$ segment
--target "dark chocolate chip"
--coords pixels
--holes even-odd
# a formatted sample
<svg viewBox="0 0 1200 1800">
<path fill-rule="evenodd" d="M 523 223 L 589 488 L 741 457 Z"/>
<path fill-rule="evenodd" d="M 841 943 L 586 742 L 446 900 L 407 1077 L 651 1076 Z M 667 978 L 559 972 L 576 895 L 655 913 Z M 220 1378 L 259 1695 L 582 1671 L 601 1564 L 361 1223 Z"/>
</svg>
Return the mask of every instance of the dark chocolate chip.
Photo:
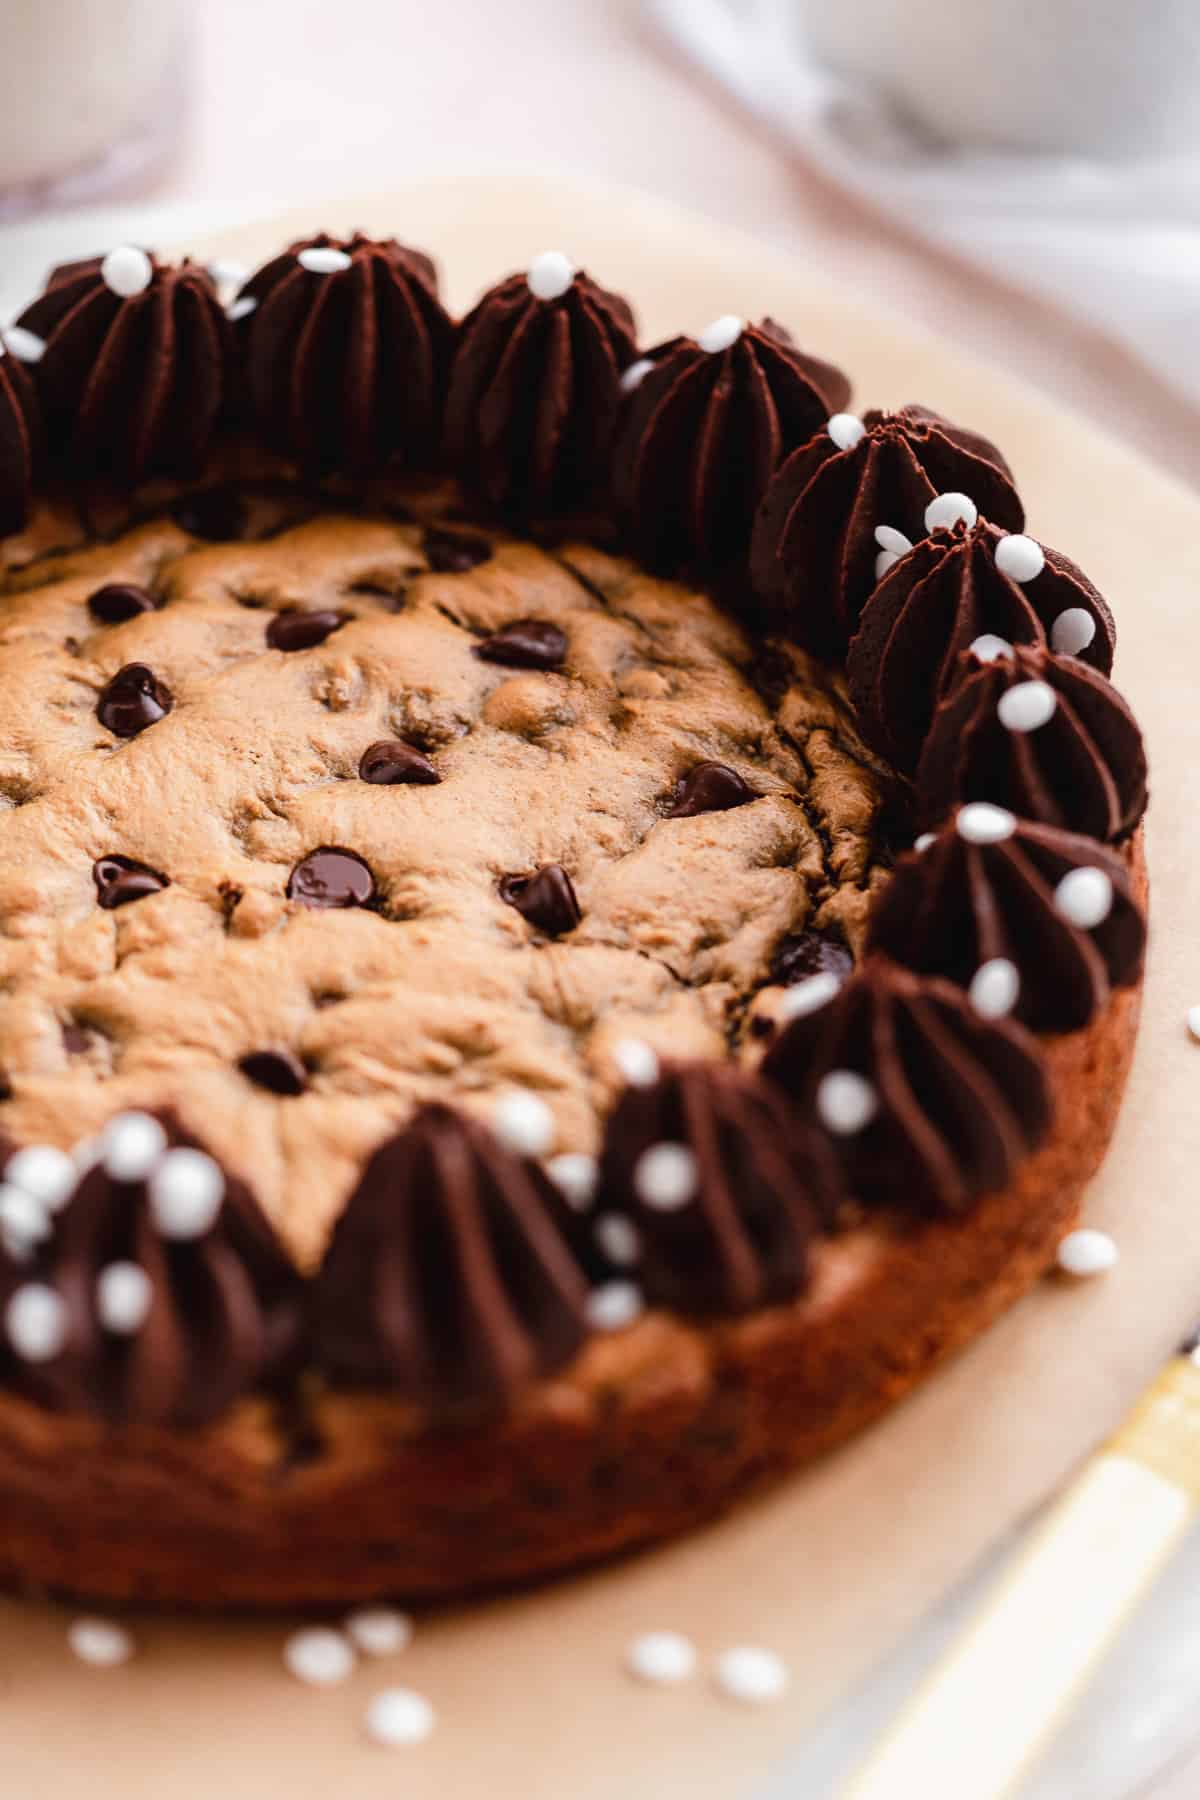
<svg viewBox="0 0 1200 1800">
<path fill-rule="evenodd" d="M 120 738 L 131 738 L 161 719 L 172 709 L 173 698 L 169 690 L 146 664 L 134 663 L 120 668 L 99 695 L 96 711 L 99 722 Z"/>
<path fill-rule="evenodd" d="M 263 1050 L 250 1053 L 241 1058 L 238 1065 L 241 1072 L 256 1085 L 282 1096 L 295 1096 L 301 1094 L 307 1086 L 307 1073 L 303 1065 L 292 1052 L 285 1050 Z"/>
<path fill-rule="evenodd" d="M 442 573 L 462 573 L 490 559 L 493 553 L 491 544 L 484 538 L 472 533 L 453 531 L 432 526 L 423 534 L 422 549 L 431 570 Z"/>
<path fill-rule="evenodd" d="M 442 779 L 433 763 L 421 752 L 412 746 L 399 740 L 381 740 L 370 745 L 362 754 L 358 767 L 359 778 L 369 783 L 383 785 L 408 784 L 438 784 Z"/>
<path fill-rule="evenodd" d="M 488 637 L 475 647 L 475 653 L 483 660 L 519 668 L 549 670 L 561 667 L 567 652 L 567 635 L 556 625 L 546 621 L 527 619 L 514 622 Z"/>
<path fill-rule="evenodd" d="M 560 865 L 546 865 L 530 876 L 504 876 L 499 885 L 500 897 L 505 903 L 514 907 L 529 923 L 550 936 L 562 935 L 574 929 L 580 922 L 582 915 L 570 877 Z"/>
<path fill-rule="evenodd" d="M 108 584 L 89 595 L 87 606 L 93 617 L 103 624 L 114 625 L 130 619 L 144 612 L 154 610 L 162 603 L 148 590 L 134 584 Z"/>
<path fill-rule="evenodd" d="M 853 958 L 849 948 L 841 938 L 828 932 L 807 930 L 785 937 L 778 947 L 771 969 L 772 981 L 789 986 L 821 973 L 832 973 L 840 979 L 846 977 L 852 970 Z"/>
<path fill-rule="evenodd" d="M 344 614 L 328 610 L 289 610 L 275 614 L 267 628 L 267 642 L 270 647 L 287 652 L 304 650 L 321 644 L 347 620 Z"/>
<path fill-rule="evenodd" d="M 325 846 L 311 853 L 295 866 L 288 880 L 287 896 L 311 908 L 344 908 L 367 905 L 374 896 L 374 883 L 370 870 L 362 859 L 350 851 Z"/>
<path fill-rule="evenodd" d="M 74 1023 L 69 1023 L 62 1026 L 61 1031 L 62 1044 L 68 1055 L 82 1054 L 88 1049 L 92 1037 L 86 1030 Z"/>
<path fill-rule="evenodd" d="M 246 530 L 248 521 L 247 510 L 239 494 L 231 488 L 223 487 L 183 496 L 171 509 L 171 516 L 181 529 L 196 537 L 211 541 L 227 541 L 240 539 Z"/>
<path fill-rule="evenodd" d="M 108 855 L 95 860 L 92 871 L 97 893 L 98 903 L 103 909 L 112 910 L 165 889 L 169 884 L 168 879 L 142 863 L 119 855 Z"/>
<path fill-rule="evenodd" d="M 734 769 L 715 761 L 705 761 L 695 766 L 677 782 L 671 807 L 667 816 L 673 818 L 689 817 L 711 812 L 733 809 L 756 799 L 756 793 Z"/>
</svg>

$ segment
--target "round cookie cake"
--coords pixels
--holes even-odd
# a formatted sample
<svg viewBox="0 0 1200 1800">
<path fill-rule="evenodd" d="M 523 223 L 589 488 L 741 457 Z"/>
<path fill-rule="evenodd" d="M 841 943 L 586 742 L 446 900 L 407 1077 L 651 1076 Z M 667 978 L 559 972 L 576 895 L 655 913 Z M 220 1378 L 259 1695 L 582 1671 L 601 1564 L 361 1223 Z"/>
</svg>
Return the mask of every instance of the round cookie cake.
<svg viewBox="0 0 1200 1800">
<path fill-rule="evenodd" d="M 858 1429 L 1019 1295 L 1050 1263 L 1111 1133 L 1134 1043 L 1145 938 L 1145 759 L 1137 723 L 1111 682 L 1111 612 L 1082 570 L 1029 534 L 1013 474 L 995 445 L 921 407 L 853 414 L 849 381 L 773 323 L 725 319 L 643 350 L 629 306 L 555 252 L 496 285 L 461 322 L 445 312 L 430 259 L 393 241 L 319 236 L 291 246 L 246 280 L 128 248 L 58 269 L 4 339 L 0 392 L 0 1574 L 7 1584 L 204 1608 L 450 1596 L 558 1571 L 682 1530 Z"/>
</svg>

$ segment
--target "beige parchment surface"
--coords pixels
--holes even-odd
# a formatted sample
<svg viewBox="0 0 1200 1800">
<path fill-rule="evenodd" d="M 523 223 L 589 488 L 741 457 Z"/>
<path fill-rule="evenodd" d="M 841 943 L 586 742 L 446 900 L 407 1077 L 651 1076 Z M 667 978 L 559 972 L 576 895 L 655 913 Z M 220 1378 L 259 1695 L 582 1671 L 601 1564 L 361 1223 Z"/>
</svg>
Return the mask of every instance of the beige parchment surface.
<svg viewBox="0 0 1200 1800">
<path fill-rule="evenodd" d="M 1200 1000 L 1200 862 L 1194 813 L 1200 773 L 1200 499 L 1025 389 L 888 317 L 886 294 L 836 292 L 801 258 L 783 258 L 635 193 L 482 176 L 351 197 L 341 209 L 237 228 L 193 251 L 255 260 L 309 229 L 361 226 L 430 248 L 456 306 L 545 247 L 558 246 L 635 301 L 646 342 L 728 311 L 784 320 L 802 342 L 853 373 L 858 407 L 925 402 L 997 440 L 1016 468 L 1034 534 L 1076 558 L 1114 603 L 1120 638 L 1116 675 L 1149 735 L 1154 793 L 1149 832 L 1153 895 L 1152 950 L 1140 1047 L 1116 1145 L 1089 1197 L 1088 1218 L 1118 1236 L 1123 1261 L 1105 1282 L 1071 1287 L 1051 1279 L 983 1340 L 856 1444 L 696 1537 L 611 1570 L 484 1607 L 421 1620 L 415 1645 L 398 1658 L 363 1665 L 346 1686 L 307 1691 L 283 1673 L 278 1649 L 292 1621 L 220 1624 L 138 1619 L 139 1658 L 109 1673 L 77 1665 L 63 1642 L 70 1610 L 0 1602 L 0 1794 L 28 1800 L 275 1800 L 384 1800 L 674 1800 L 741 1800 L 813 1721 L 997 1534 L 1039 1500 L 1106 1433 L 1200 1309 L 1200 1047 L 1185 1037 L 1184 1010 Z M 788 1658 L 794 1681 L 786 1702 L 755 1712 L 720 1699 L 705 1677 L 675 1692 L 638 1689 L 620 1670 L 628 1637 L 660 1625 L 689 1632 L 706 1654 L 738 1641 L 767 1644 Z M 371 1694 L 392 1683 L 415 1686 L 437 1705 L 439 1728 L 421 1748 L 386 1753 L 365 1743 L 360 1717 Z"/>
</svg>

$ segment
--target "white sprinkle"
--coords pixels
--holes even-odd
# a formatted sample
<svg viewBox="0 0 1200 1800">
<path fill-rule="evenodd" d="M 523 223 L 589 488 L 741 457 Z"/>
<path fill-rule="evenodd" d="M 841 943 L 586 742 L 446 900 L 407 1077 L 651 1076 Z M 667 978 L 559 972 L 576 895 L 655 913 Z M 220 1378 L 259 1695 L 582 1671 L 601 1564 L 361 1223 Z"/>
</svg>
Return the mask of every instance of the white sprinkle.
<svg viewBox="0 0 1200 1800">
<path fill-rule="evenodd" d="M 638 1636 L 627 1646 L 625 1661 L 628 1672 L 639 1680 L 655 1685 L 674 1685 L 689 1679 L 696 1670 L 697 1652 L 692 1642 L 681 1634 L 670 1631 L 654 1631 Z"/>
<path fill-rule="evenodd" d="M 1002 658 L 1010 658 L 1013 654 L 1013 647 L 1010 642 L 995 634 L 985 633 L 973 640 L 969 647 L 969 652 L 983 662 L 989 662 Z"/>
<path fill-rule="evenodd" d="M 880 525 L 875 528 L 874 536 L 877 544 L 881 549 L 893 551 L 899 556 L 904 555 L 913 548 L 912 542 L 905 534 L 894 528 L 887 525 Z"/>
<path fill-rule="evenodd" d="M 98 1318 L 106 1330 L 119 1335 L 132 1335 L 140 1330 L 149 1314 L 153 1295 L 152 1283 L 144 1268 L 132 1261 L 116 1261 L 102 1269 L 97 1279 L 96 1297 Z"/>
<path fill-rule="evenodd" d="M 246 294 L 232 301 L 226 310 L 226 315 L 230 322 L 236 324 L 253 313 L 258 308 L 258 298 Z"/>
<path fill-rule="evenodd" d="M 45 341 L 30 330 L 17 324 L 12 324 L 3 334 L 3 344 L 11 354 L 21 362 L 35 364 L 41 360 L 45 350 Z"/>
<path fill-rule="evenodd" d="M 297 252 L 297 261 L 306 271 L 322 275 L 343 272 L 351 267 L 352 259 L 348 253 L 332 246 L 312 246 Z"/>
<path fill-rule="evenodd" d="M 1113 885 L 1108 873 L 1091 865 L 1070 870 L 1059 882 L 1055 890 L 1055 906 L 1060 915 L 1081 929 L 1091 929 L 1103 923 L 1111 911 L 1113 900 Z"/>
<path fill-rule="evenodd" d="M 560 251 L 546 251 L 535 257 L 528 270 L 527 279 L 529 290 L 539 300 L 550 301 L 560 297 L 570 288 L 575 275 L 575 268 L 571 261 Z"/>
<path fill-rule="evenodd" d="M 619 1267 L 631 1267 L 637 1263 L 641 1252 L 641 1241 L 636 1225 L 624 1215 L 613 1213 L 604 1215 L 596 1220 L 594 1228 L 595 1239 L 600 1249 L 610 1262 Z"/>
<path fill-rule="evenodd" d="M 285 1666 L 296 1679 L 309 1685 L 320 1686 L 336 1685 L 349 1677 L 355 1666 L 354 1650 L 348 1639 L 339 1631 L 326 1627 L 311 1627 L 296 1631 L 287 1638 L 282 1653 Z"/>
<path fill-rule="evenodd" d="M 707 353 L 714 354 L 727 350 L 738 340 L 744 328 L 744 321 L 736 315 L 726 314 L 714 320 L 699 333 L 696 340 L 700 348 Z"/>
<path fill-rule="evenodd" d="M 9 1159 L 4 1170 L 5 1181 L 32 1197 L 48 1210 L 57 1211 L 70 1196 L 77 1184 L 78 1172 L 71 1156 L 59 1149 L 50 1146 L 38 1145 L 17 1150 Z"/>
<path fill-rule="evenodd" d="M 224 1194 L 224 1179 L 219 1165 L 202 1151 L 187 1147 L 170 1149 L 149 1177 L 149 1196 L 153 1217 L 160 1232 L 169 1239 L 189 1240 L 201 1237 L 216 1224 Z"/>
<path fill-rule="evenodd" d="M 975 504 L 967 495 L 955 491 L 937 495 L 928 505 L 925 511 L 924 520 L 927 531 L 931 532 L 940 528 L 949 528 L 961 521 L 971 528 L 977 523 L 978 513 Z"/>
<path fill-rule="evenodd" d="M 997 705 L 997 713 L 1001 723 L 1010 731 L 1025 733 L 1040 729 L 1053 717 L 1057 706 L 1057 698 L 1054 690 L 1045 681 L 1029 680 L 1015 685 L 1002 695 Z"/>
<path fill-rule="evenodd" d="M 1108 1234 L 1094 1229 L 1078 1229 L 1066 1235 L 1059 1244 L 1056 1252 L 1058 1267 L 1068 1274 L 1078 1277 L 1088 1277 L 1107 1272 L 1118 1262 L 1119 1254 L 1116 1244 Z"/>
<path fill-rule="evenodd" d="M 381 1657 L 399 1653 L 408 1647 L 414 1635 L 413 1621 L 410 1616 L 394 1608 L 386 1606 L 362 1607 L 348 1615 L 345 1621 L 345 1630 L 352 1643 L 361 1653 L 373 1657 Z"/>
<path fill-rule="evenodd" d="M 626 1280 L 613 1280 L 591 1290 L 586 1305 L 587 1319 L 593 1329 L 604 1332 L 617 1332 L 633 1325 L 644 1311 L 644 1300 L 640 1288 L 633 1282 Z"/>
<path fill-rule="evenodd" d="M 654 366 L 652 359 L 646 358 L 640 358 L 626 368 L 620 379 L 620 385 L 623 392 L 629 393 L 637 389 Z"/>
<path fill-rule="evenodd" d="M 219 285 L 240 287 L 248 278 L 249 270 L 244 266 L 231 260 L 221 259 L 213 259 L 207 265 L 207 271 L 211 279 Z"/>
<path fill-rule="evenodd" d="M 781 1021 L 787 1021 L 806 1016 L 826 1005 L 835 997 L 841 986 L 839 977 L 830 971 L 824 971 L 806 978 L 788 989 L 779 1004 L 778 1015 Z"/>
<path fill-rule="evenodd" d="M 694 1199 L 698 1185 L 698 1163 L 694 1152 L 685 1144 L 665 1142 L 653 1145 L 639 1156 L 633 1170 L 633 1185 L 636 1195 L 650 1208 L 660 1211 L 676 1211 Z"/>
<path fill-rule="evenodd" d="M 116 1116 L 102 1132 L 102 1160 L 106 1172 L 115 1180 L 130 1183 L 144 1180 L 158 1164 L 167 1148 L 167 1135 L 162 1125 L 148 1113 L 130 1112 Z"/>
<path fill-rule="evenodd" d="M 427 1739 L 436 1725 L 435 1709 L 425 1697 L 410 1689 L 392 1688 L 381 1691 L 369 1702 L 364 1719 L 366 1733 L 373 1742 L 383 1747 L 412 1746 Z"/>
<path fill-rule="evenodd" d="M 79 1660 L 93 1667 L 102 1668 L 117 1667 L 130 1660 L 135 1651 L 135 1642 L 130 1632 L 118 1623 L 98 1617 L 83 1617 L 73 1622 L 66 1633 L 70 1649 Z"/>
<path fill-rule="evenodd" d="M 926 832 L 915 838 L 913 849 L 919 853 L 925 853 L 936 840 L 936 832 Z"/>
<path fill-rule="evenodd" d="M 574 1211 L 585 1212 L 590 1208 L 594 1199 L 598 1180 L 598 1166 L 596 1158 L 585 1153 L 565 1153 L 551 1159 L 547 1166 L 547 1172 L 563 1194 L 568 1204 Z"/>
<path fill-rule="evenodd" d="M 1186 1017 L 1187 1030 L 1193 1039 L 1200 1042 L 1200 1004 L 1189 1008 Z"/>
<path fill-rule="evenodd" d="M 1003 841 L 1012 836 L 1016 828 L 1016 817 L 1008 810 L 988 802 L 972 802 L 960 807 L 955 822 L 957 833 L 964 841 L 977 845 L 987 845 Z"/>
<path fill-rule="evenodd" d="M 614 1047 L 612 1054 L 614 1063 L 627 1084 L 642 1087 L 651 1085 L 658 1079 L 660 1068 L 659 1058 L 653 1048 L 643 1040 L 631 1038 L 621 1039 Z"/>
<path fill-rule="evenodd" d="M 843 412 L 832 415 L 827 422 L 826 430 L 829 437 L 839 450 L 846 451 L 851 449 L 860 442 L 866 432 L 866 428 L 861 419 L 855 415 Z"/>
<path fill-rule="evenodd" d="M 1096 623 L 1093 615 L 1081 606 L 1067 609 L 1058 615 L 1051 629 L 1051 647 L 1057 654 L 1077 656 L 1092 644 L 1096 633 Z"/>
<path fill-rule="evenodd" d="M 24 1189 L 5 1183 L 0 1186 L 0 1227 L 6 1242 L 16 1242 L 27 1251 L 47 1238 L 52 1230 L 51 1218 L 44 1203 Z"/>
<path fill-rule="evenodd" d="M 835 1069 L 826 1074 L 819 1083 L 816 1098 L 817 1111 L 827 1130 L 839 1136 L 854 1135 L 866 1127 L 875 1116 L 878 1106 L 877 1094 L 871 1083 L 857 1072 L 847 1069 Z"/>
<path fill-rule="evenodd" d="M 41 1283 L 30 1283 L 19 1287 L 10 1296 L 4 1315 L 5 1331 L 11 1345 L 21 1359 L 34 1364 L 52 1361 L 66 1346 L 69 1328 L 68 1311 L 65 1302 L 53 1288 Z"/>
<path fill-rule="evenodd" d="M 531 1157 L 545 1155 L 551 1148 L 555 1135 L 554 1119 L 549 1107 L 535 1094 L 527 1090 L 515 1090 L 502 1096 L 496 1104 L 492 1119 L 493 1128 L 503 1143 L 517 1154 Z"/>
<path fill-rule="evenodd" d="M 1016 583 L 1028 583 L 1040 575 L 1045 565 L 1045 556 L 1042 546 L 1030 537 L 1022 534 L 1013 534 L 1001 538 L 995 549 L 995 565 L 1000 572 Z"/>
<path fill-rule="evenodd" d="M 1011 1012 L 1019 997 L 1020 979 L 1018 969 L 1009 959 L 1000 957 L 988 960 L 977 969 L 971 981 L 968 992 L 969 1001 L 977 1014 L 986 1019 L 997 1019 L 1005 1017 Z"/>
<path fill-rule="evenodd" d="M 739 1646 L 723 1652 L 717 1659 L 715 1673 L 717 1684 L 731 1698 L 750 1704 L 761 1704 L 776 1700 L 786 1691 L 789 1679 L 787 1667 L 779 1656 L 766 1649 L 748 1646 Z"/>
<path fill-rule="evenodd" d="M 875 559 L 874 568 L 875 576 L 877 581 L 881 580 L 901 559 L 900 555 L 894 551 L 885 549 L 878 552 Z"/>
<path fill-rule="evenodd" d="M 153 266 L 150 258 L 142 249 L 132 246 L 124 246 L 113 249 L 105 256 L 101 265 L 101 275 L 104 282 L 113 293 L 121 297 L 132 297 L 148 288 L 153 278 Z"/>
</svg>

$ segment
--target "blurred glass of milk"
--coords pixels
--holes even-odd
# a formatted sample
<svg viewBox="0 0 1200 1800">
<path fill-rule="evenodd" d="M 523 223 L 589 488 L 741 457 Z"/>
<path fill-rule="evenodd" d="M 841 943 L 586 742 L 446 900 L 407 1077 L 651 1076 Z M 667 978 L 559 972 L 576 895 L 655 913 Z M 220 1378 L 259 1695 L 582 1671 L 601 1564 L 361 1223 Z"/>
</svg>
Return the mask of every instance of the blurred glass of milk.
<svg viewBox="0 0 1200 1800">
<path fill-rule="evenodd" d="M 142 171 L 168 147 L 178 123 L 183 0 L 0 0 L 0 217 L 53 201 L 83 200 Z"/>
</svg>

